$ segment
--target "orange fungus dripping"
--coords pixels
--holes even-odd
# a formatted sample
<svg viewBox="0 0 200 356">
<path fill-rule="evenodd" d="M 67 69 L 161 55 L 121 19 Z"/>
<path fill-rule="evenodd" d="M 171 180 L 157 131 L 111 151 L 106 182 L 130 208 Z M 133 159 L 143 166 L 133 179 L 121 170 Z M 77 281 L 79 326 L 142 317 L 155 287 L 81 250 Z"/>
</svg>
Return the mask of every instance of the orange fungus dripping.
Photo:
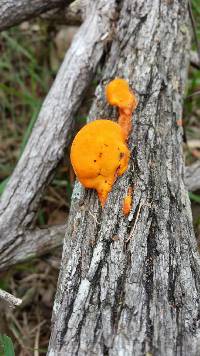
<svg viewBox="0 0 200 356">
<path fill-rule="evenodd" d="M 119 115 L 118 122 L 122 129 L 125 140 L 127 140 L 130 132 L 131 130 L 131 119 L 133 111 L 136 109 L 137 105 L 137 100 L 135 96 L 131 90 L 130 89 L 127 81 L 123 79 L 119 78 L 117 78 L 113 80 L 106 86 L 105 94 L 106 92 L 106 98 L 109 104 L 115 106 L 117 106 L 119 110 Z"/>
<path fill-rule="evenodd" d="M 71 161 L 75 172 L 80 182 L 87 188 L 91 188 L 96 189 L 102 206 L 104 206 L 108 195 L 117 177 L 123 174 L 127 170 L 130 154 L 126 142 L 131 129 L 131 116 L 137 105 L 137 101 L 126 80 L 117 78 L 109 83 L 106 87 L 106 97 L 109 104 L 119 107 L 119 115 L 118 124 L 108 120 L 97 120 L 88 124 L 81 129 L 76 136 L 72 144 L 71 151 Z M 131 204 L 131 193 L 125 197 L 123 210 L 126 215 L 129 213 Z"/>
<path fill-rule="evenodd" d="M 102 206 L 104 206 L 109 192 L 110 192 L 117 177 L 123 174 L 127 168 L 130 154 L 124 138 L 122 130 L 119 124 L 116 123 L 109 120 L 96 120 L 84 126 L 77 134 L 72 144 L 71 151 L 71 155 L 70 155 L 73 168 L 80 182 L 87 188 L 91 188 L 96 189 Z"/>
<path fill-rule="evenodd" d="M 133 188 L 129 187 L 128 192 L 124 199 L 123 204 L 123 206 L 122 210 L 124 214 L 124 215 L 128 215 L 130 213 L 132 201 L 132 189 Z"/>
</svg>

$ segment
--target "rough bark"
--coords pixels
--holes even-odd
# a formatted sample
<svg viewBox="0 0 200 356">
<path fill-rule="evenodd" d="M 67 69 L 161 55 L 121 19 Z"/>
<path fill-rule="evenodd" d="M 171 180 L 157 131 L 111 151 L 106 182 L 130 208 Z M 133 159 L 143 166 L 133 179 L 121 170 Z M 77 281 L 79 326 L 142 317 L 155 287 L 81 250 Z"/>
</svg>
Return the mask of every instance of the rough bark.
<svg viewBox="0 0 200 356">
<path fill-rule="evenodd" d="M 119 76 L 127 78 L 138 95 L 139 104 L 133 118 L 134 126 L 129 142 L 131 153 L 131 159 L 128 171 L 116 182 L 104 209 L 101 209 L 96 193 L 90 190 L 85 190 L 77 183 L 74 189 L 70 214 L 65 238 L 61 269 L 54 306 L 51 338 L 47 355 L 88 355 L 124 355 L 129 356 L 152 355 L 156 356 L 189 355 L 195 356 L 200 354 L 199 297 L 200 262 L 193 230 L 190 202 L 183 182 L 182 129 L 177 123 L 182 114 L 182 99 L 189 59 L 190 35 L 188 24 L 188 14 L 187 1 L 131 0 L 124 0 L 120 14 L 115 36 L 105 68 L 104 80 Z M 111 117 L 111 113 L 104 101 L 103 86 L 99 86 L 96 93 L 97 98 L 90 112 L 90 119 L 102 117 Z M 122 213 L 122 201 L 129 185 L 134 188 L 132 209 L 127 219 Z M 112 117 L 116 117 L 116 112 L 112 112 Z"/>
<path fill-rule="evenodd" d="M 4 30 L 21 23 L 22 22 L 36 17 L 43 13 L 55 8 L 67 6 L 73 0 L 1 0 L 0 5 L 0 31 Z"/>
<path fill-rule="evenodd" d="M 66 225 L 57 225 L 44 228 L 38 228 L 31 230 L 25 230 L 24 234 L 21 238 L 21 244 L 17 248 L 10 250 L 9 258 L 5 262 L 0 265 L 0 271 L 4 270 L 13 265 L 17 263 L 21 263 L 31 258 L 36 258 L 45 254 L 58 247 L 62 246 L 64 237 L 65 235 Z M 195 191 L 200 189 L 200 163 L 196 161 L 196 163 L 186 168 L 185 173 L 185 182 L 186 188 L 190 191 Z"/>
<path fill-rule="evenodd" d="M 200 69 L 200 61 L 198 53 L 194 51 L 191 51 L 190 54 L 190 61 L 192 65 L 198 69 Z"/>
<path fill-rule="evenodd" d="M 86 9 L 88 5 L 89 1 L 87 0 L 75 0 L 75 1 L 63 10 L 64 9 L 57 9 L 49 11 L 42 15 L 42 19 L 49 21 L 53 21 L 57 24 L 70 25 L 76 25 L 76 26 L 81 24 L 85 18 Z"/>
<path fill-rule="evenodd" d="M 22 302 L 22 300 L 13 296 L 13 295 L 5 291 L 0 289 L 0 298 L 1 302 L 2 300 L 11 307 L 13 308 L 19 306 Z"/>
<path fill-rule="evenodd" d="M 38 235 L 37 233 L 29 235 L 29 231 L 33 224 L 41 197 L 52 176 L 52 174 L 63 155 L 65 147 L 69 144 L 73 125 L 73 118 L 80 105 L 86 90 L 104 53 L 104 50 L 111 33 L 113 19 L 115 15 L 116 6 L 114 1 L 100 0 L 97 5 L 91 1 L 87 19 L 81 27 L 67 53 L 53 85 L 43 104 L 37 120 L 27 145 L 13 173 L 1 198 L 0 205 L 0 268 L 11 264 L 14 257 L 14 252 L 21 248 L 25 249 L 25 244 L 31 244 L 31 238 Z"/>
<path fill-rule="evenodd" d="M 35 228 L 31 230 L 27 229 L 17 235 L 18 243 L 14 244 L 11 243 L 6 246 L 6 251 L 2 251 L 1 254 L 7 258 L 2 259 L 0 266 L 0 271 L 5 270 L 9 267 L 15 264 L 24 262 L 30 259 L 36 258 L 41 256 L 62 245 L 65 231 L 67 226 L 63 225 L 52 226 L 45 228 L 39 229 L 41 228 Z"/>
<path fill-rule="evenodd" d="M 195 191 L 200 189 L 200 161 L 198 161 L 196 162 L 190 166 L 186 167 L 185 179 L 185 183 L 188 190 L 191 191 Z"/>
</svg>

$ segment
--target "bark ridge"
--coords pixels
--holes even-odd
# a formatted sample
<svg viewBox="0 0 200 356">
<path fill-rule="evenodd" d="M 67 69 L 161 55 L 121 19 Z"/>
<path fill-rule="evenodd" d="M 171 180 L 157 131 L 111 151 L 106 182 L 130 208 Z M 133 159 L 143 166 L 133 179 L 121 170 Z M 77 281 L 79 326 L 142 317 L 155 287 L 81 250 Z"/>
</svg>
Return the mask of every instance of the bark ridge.
<svg viewBox="0 0 200 356">
<path fill-rule="evenodd" d="M 182 100 L 189 58 L 190 38 L 187 1 L 125 0 L 122 5 L 113 43 L 105 65 L 104 81 L 119 76 L 127 78 L 138 96 L 139 104 L 133 119 L 134 127 L 129 143 L 132 154 L 129 170 L 117 181 L 104 209 L 102 210 L 94 192 L 86 191 L 77 183 L 74 189 L 71 210 L 64 245 L 62 264 L 54 307 L 52 331 L 48 355 L 137 355 L 170 355 L 198 355 L 200 351 L 199 301 L 200 273 L 199 255 L 193 231 L 190 203 L 183 182 L 182 129 L 176 122 L 182 117 Z M 96 92 L 96 99 L 90 113 L 90 119 L 108 117 L 115 117 L 115 112 L 110 110 L 103 99 L 103 86 L 99 85 Z M 127 220 L 123 215 L 121 209 L 123 197 L 126 193 L 128 186 L 132 186 L 134 190 L 132 211 Z"/>
</svg>

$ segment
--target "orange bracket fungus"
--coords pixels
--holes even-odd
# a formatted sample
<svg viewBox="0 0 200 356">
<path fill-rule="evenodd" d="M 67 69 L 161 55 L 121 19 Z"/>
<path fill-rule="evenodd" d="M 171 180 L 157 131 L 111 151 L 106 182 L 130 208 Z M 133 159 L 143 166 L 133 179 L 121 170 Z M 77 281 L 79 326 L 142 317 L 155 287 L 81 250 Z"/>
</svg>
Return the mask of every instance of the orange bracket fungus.
<svg viewBox="0 0 200 356">
<path fill-rule="evenodd" d="M 105 119 L 93 121 L 84 126 L 77 134 L 72 144 L 70 158 L 76 175 L 81 183 L 87 188 L 93 188 L 97 191 L 102 207 L 104 207 L 108 194 L 111 190 L 114 183 L 118 176 L 120 176 L 127 170 L 130 154 L 130 153 L 126 143 L 131 126 L 131 115 L 137 104 L 137 102 L 126 81 L 122 79 L 115 79 L 108 84 L 106 88 L 106 95 L 108 102 L 112 105 L 118 106 L 120 115 L 118 123 L 113 122 Z"/>
<path fill-rule="evenodd" d="M 130 131 L 131 131 L 131 117 L 133 112 L 136 108 L 138 103 L 136 98 L 132 91 L 130 89 L 127 81 L 123 79 L 119 78 L 116 78 L 109 83 L 106 88 L 106 96 L 107 100 L 110 105 L 117 106 L 119 110 L 119 115 L 118 122 L 122 129 L 124 137 L 127 141 Z"/>
</svg>

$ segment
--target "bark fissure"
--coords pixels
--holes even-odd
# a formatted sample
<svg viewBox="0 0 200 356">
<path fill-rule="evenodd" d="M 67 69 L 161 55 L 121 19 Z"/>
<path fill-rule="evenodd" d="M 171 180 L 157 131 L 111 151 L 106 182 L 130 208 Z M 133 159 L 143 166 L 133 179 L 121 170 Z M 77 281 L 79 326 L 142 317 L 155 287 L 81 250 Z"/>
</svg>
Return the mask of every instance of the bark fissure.
<svg viewBox="0 0 200 356">
<path fill-rule="evenodd" d="M 74 188 L 70 216 L 65 239 L 62 265 L 54 309 L 52 333 L 49 348 L 49 356 L 66 354 L 84 356 L 93 354 L 114 356 L 118 355 L 141 356 L 151 352 L 154 356 L 190 355 L 197 356 L 200 344 L 198 319 L 200 303 L 198 297 L 200 290 L 199 276 L 200 268 L 199 257 L 193 231 L 189 200 L 183 184 L 182 129 L 176 123 L 182 114 L 182 101 L 189 57 L 190 37 L 188 22 L 187 1 L 180 2 L 176 0 L 172 2 L 143 0 L 125 0 L 122 5 L 114 39 L 104 69 L 103 80 L 120 76 L 127 78 L 138 96 L 139 104 L 133 118 L 133 130 L 129 139 L 129 147 L 131 151 L 131 161 L 127 172 L 117 180 L 102 212 L 95 192 L 88 192 L 84 197 L 84 189 L 77 183 Z M 105 117 L 111 112 L 104 100 L 102 80 L 96 91 L 96 98 L 90 112 L 89 119 Z M 132 210 L 126 219 L 122 212 L 122 201 L 129 185 L 134 188 Z M 74 290 L 74 284 L 78 279 L 75 272 L 80 256 L 82 256 L 80 278 L 78 288 Z M 65 328 L 65 322 L 70 312 L 69 307 L 71 299 L 74 301 L 72 314 Z M 61 343 L 59 334 L 65 329 Z M 95 275 L 95 285 L 91 284 Z M 77 325 L 81 326 L 77 335 Z M 84 203 L 78 206 L 83 197 Z M 91 247 L 91 240 L 96 241 Z"/>
</svg>

